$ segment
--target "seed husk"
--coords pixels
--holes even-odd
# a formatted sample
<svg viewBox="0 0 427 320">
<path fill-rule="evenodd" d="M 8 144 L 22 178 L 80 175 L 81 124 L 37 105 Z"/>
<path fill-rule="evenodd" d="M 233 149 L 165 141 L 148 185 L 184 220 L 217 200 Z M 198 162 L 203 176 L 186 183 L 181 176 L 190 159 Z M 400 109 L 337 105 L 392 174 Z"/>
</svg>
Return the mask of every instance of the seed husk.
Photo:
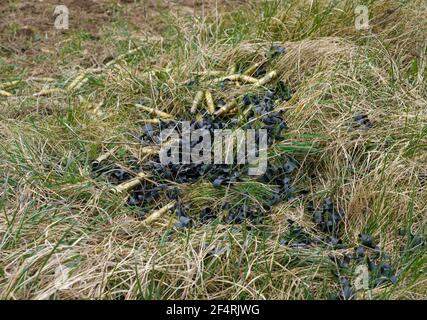
<svg viewBox="0 0 427 320">
<path fill-rule="evenodd" d="M 117 193 L 127 192 L 127 191 L 131 190 L 136 187 L 141 183 L 141 180 L 149 176 L 148 175 L 148 174 L 144 172 L 141 172 L 137 174 L 137 176 L 130 180 L 116 186 L 112 188 L 111 189 L 112 192 Z"/>
<path fill-rule="evenodd" d="M 119 146 L 116 146 L 112 148 L 112 149 L 101 155 L 93 161 L 92 160 L 92 165 L 93 167 L 97 166 L 102 163 L 102 162 L 106 160 L 111 156 L 118 150 Z"/>
<path fill-rule="evenodd" d="M 159 116 L 160 118 L 173 119 L 174 117 L 172 115 L 161 111 L 150 107 L 144 106 L 140 104 L 135 104 L 135 106 L 146 111 L 151 114 Z"/>
<path fill-rule="evenodd" d="M 214 70 L 204 70 L 206 71 L 194 72 L 192 73 L 194 74 L 204 76 L 220 76 L 224 74 L 224 71 Z"/>
<path fill-rule="evenodd" d="M 226 81 L 226 80 L 233 81 L 237 81 L 245 83 L 250 83 L 254 84 L 258 82 L 259 80 L 255 78 L 251 77 L 247 75 L 237 74 L 232 74 L 227 76 L 219 78 L 213 80 L 214 83 Z"/>
<path fill-rule="evenodd" d="M 215 112 L 215 108 L 213 98 L 211 92 L 207 90 L 206 92 L 205 90 L 205 96 L 207 107 L 207 109 L 210 114 L 214 114 Z"/>
<path fill-rule="evenodd" d="M 160 209 L 153 212 L 144 220 L 144 224 L 147 225 L 148 225 L 159 219 L 160 217 L 175 206 L 176 202 L 177 201 L 172 201 Z"/>
<path fill-rule="evenodd" d="M 141 150 L 141 153 L 144 154 L 158 154 L 159 152 L 159 148 L 148 146 L 147 147 L 143 147 Z"/>
<path fill-rule="evenodd" d="M 49 82 L 54 82 L 55 80 L 54 78 L 44 77 L 31 77 L 26 80 L 28 81 L 32 81 Z"/>
<path fill-rule="evenodd" d="M 197 109 L 201 103 L 203 99 L 204 93 L 204 92 L 200 90 L 200 91 L 197 92 L 193 101 L 192 106 L 190 112 L 192 113 L 196 112 Z"/>
<path fill-rule="evenodd" d="M 240 75 L 238 74 L 232 74 L 230 75 L 218 78 L 211 80 L 215 83 L 222 82 L 227 80 L 232 81 L 238 81 Z"/>
<path fill-rule="evenodd" d="M 237 113 L 238 109 L 239 108 L 235 107 L 233 108 L 227 112 L 227 115 L 232 115 L 236 113 Z"/>
<path fill-rule="evenodd" d="M 258 82 L 258 79 L 255 78 L 247 75 L 240 75 L 239 80 L 240 81 L 242 82 L 254 84 Z"/>
<path fill-rule="evenodd" d="M 85 80 L 86 72 L 82 72 L 67 86 L 67 90 L 70 91 L 76 90 L 82 86 L 83 84 L 87 82 L 87 77 Z"/>
<path fill-rule="evenodd" d="M 11 81 L 3 83 L 0 84 L 0 89 L 12 88 L 13 87 L 20 83 L 20 80 L 13 80 L 15 81 Z"/>
<path fill-rule="evenodd" d="M 67 91 L 63 89 L 59 88 L 51 88 L 53 89 L 49 89 L 43 90 L 37 93 L 33 94 L 34 97 L 45 96 L 51 95 L 57 93 L 67 93 Z"/>
<path fill-rule="evenodd" d="M 247 69 L 243 72 L 243 75 L 249 76 L 253 75 L 253 73 L 267 61 L 264 60 L 254 64 Z"/>
<path fill-rule="evenodd" d="M 260 87 L 258 86 L 263 86 L 268 83 L 272 80 L 276 78 L 278 75 L 277 71 L 272 71 L 270 72 L 262 78 L 257 81 L 254 85 Z"/>
<path fill-rule="evenodd" d="M 227 113 L 233 109 L 236 105 L 237 103 L 235 99 L 234 99 L 228 103 L 227 104 L 223 106 L 213 114 L 216 116 L 220 116 Z"/>
<path fill-rule="evenodd" d="M 138 122 L 142 122 L 146 124 L 151 124 L 158 125 L 160 123 L 160 119 L 142 119 L 137 121 Z"/>
<path fill-rule="evenodd" d="M 237 71 L 237 64 L 235 63 L 233 63 L 229 69 L 229 73 L 232 74 L 236 73 Z"/>
<path fill-rule="evenodd" d="M 12 95 L 12 94 L 6 91 L 0 89 L 0 96 L 7 97 L 13 96 Z"/>
</svg>

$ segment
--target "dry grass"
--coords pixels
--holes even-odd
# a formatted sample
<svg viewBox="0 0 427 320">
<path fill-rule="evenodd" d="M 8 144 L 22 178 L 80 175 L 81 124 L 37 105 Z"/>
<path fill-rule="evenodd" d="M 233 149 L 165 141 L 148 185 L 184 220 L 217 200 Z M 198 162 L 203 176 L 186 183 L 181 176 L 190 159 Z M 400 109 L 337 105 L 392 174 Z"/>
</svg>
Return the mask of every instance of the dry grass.
<svg viewBox="0 0 427 320">
<path fill-rule="evenodd" d="M 197 71 L 222 70 L 226 74 L 233 63 L 246 67 L 261 60 L 273 43 L 281 43 L 287 51 L 270 66 L 295 90 L 291 100 L 277 106 L 287 110 L 288 123 L 296 141 L 309 134 L 321 152 L 303 155 L 296 180 L 303 180 L 316 202 L 328 194 L 346 213 L 342 237 L 346 243 L 356 246 L 358 233 L 370 231 L 390 256 L 399 278 L 397 285 L 356 293 L 359 298 L 387 299 L 426 298 L 427 280 L 425 248 L 410 256 L 400 256 L 399 249 L 403 242 L 397 231 L 405 227 L 425 237 L 427 207 L 426 198 L 427 152 L 427 78 L 426 5 L 422 0 L 408 3 L 381 0 L 368 4 L 373 27 L 368 32 L 354 29 L 354 3 L 349 1 L 334 7 L 323 1 L 306 3 L 298 1 L 279 6 L 274 2 L 246 5 L 234 11 L 206 17 L 179 15 L 170 12 L 157 16 L 165 25 L 157 36 L 139 42 L 130 36 L 123 20 L 104 31 L 103 46 L 114 46 L 117 56 L 137 47 L 135 52 L 118 60 L 117 64 L 87 73 L 89 81 L 76 91 L 34 98 L 33 93 L 50 88 L 66 88 L 85 67 L 64 63 L 61 75 L 51 82 L 30 80 L 6 66 L 1 66 L 3 82 L 20 79 L 21 83 L 10 90 L 12 97 L 0 99 L 0 212 L 0 298 L 8 299 L 328 299 L 338 291 L 339 283 L 331 271 L 336 267 L 329 256 L 347 252 L 320 246 L 298 250 L 278 244 L 288 227 L 287 219 L 293 219 L 309 233 L 317 232 L 302 203 L 277 205 L 263 227 L 248 230 L 245 226 L 232 226 L 216 222 L 182 231 L 173 230 L 173 215 L 166 215 L 149 227 L 142 224 L 123 197 L 108 192 L 108 183 L 90 174 L 90 161 L 114 146 L 120 146 L 112 161 L 121 162 L 130 154 L 143 161 L 141 147 L 132 136 L 137 134 L 142 120 L 151 117 L 133 106 L 142 97 L 148 98 L 152 107 L 187 119 L 195 92 L 184 85 Z M 237 201 L 243 190 L 256 202 L 267 187 L 248 183 L 224 193 L 212 188 L 206 180 L 182 187 L 185 200 L 195 202 L 191 215 L 208 206 L 220 207 L 224 201 Z M 370 130 L 353 130 L 351 124 L 353 115 L 366 113 L 375 125 Z M 214 87 L 214 97 L 239 97 L 252 87 L 248 84 L 223 92 Z M 69 43 L 83 41 L 78 33 L 70 33 Z M 68 50 L 78 50 L 78 46 L 69 45 Z M 117 34 L 127 39 L 117 41 Z"/>
</svg>

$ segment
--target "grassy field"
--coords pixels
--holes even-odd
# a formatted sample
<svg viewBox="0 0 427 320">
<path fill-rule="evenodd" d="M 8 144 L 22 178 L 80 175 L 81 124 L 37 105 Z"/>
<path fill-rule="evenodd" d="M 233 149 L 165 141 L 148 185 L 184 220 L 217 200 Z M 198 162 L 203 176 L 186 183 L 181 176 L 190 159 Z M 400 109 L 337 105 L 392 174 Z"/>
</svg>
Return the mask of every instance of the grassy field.
<svg viewBox="0 0 427 320">
<path fill-rule="evenodd" d="M 53 13 L 57 0 L 32 4 L 11 0 L 1 3 L 0 98 L 0 299 L 330 299 L 334 297 L 360 299 L 427 299 L 426 240 L 427 193 L 427 3 L 421 0 L 405 1 L 126 1 L 62 1 L 70 10 L 70 29 L 55 30 Z M 120 165 L 131 176 L 138 172 L 127 164 L 142 165 L 152 156 L 145 154 L 138 138 L 150 114 L 134 105 L 140 102 L 182 120 L 196 119 L 190 110 L 196 91 L 210 89 L 215 99 L 241 98 L 244 94 L 274 87 L 280 79 L 291 89 L 291 96 L 275 105 L 283 114 L 289 129 L 269 150 L 269 161 L 280 165 L 292 158 L 299 166 L 290 174 L 294 188 L 305 192 L 271 206 L 266 205 L 275 192 L 272 184 L 250 177 L 215 188 L 206 176 L 187 184 L 156 177 L 156 181 L 176 187 L 192 221 L 190 228 L 177 228 L 175 212 L 166 213 L 149 226 L 139 216 L 142 209 L 152 211 L 169 202 L 164 193 L 153 203 L 129 206 L 127 195 L 111 193 L 111 173 Z M 265 60 L 269 71 L 275 70 L 279 76 L 262 89 L 243 83 L 222 88 L 195 76 L 212 70 L 224 75 L 240 73 Z M 317 225 L 312 213 L 329 205 L 343 214 L 339 230 L 332 235 Z M 228 206 L 237 207 L 248 206 L 263 217 L 262 222 L 227 223 Z M 355 26 L 357 4 L 369 8 L 369 29 L 359 30 Z M 94 159 L 114 148 L 102 174 L 93 173 L 91 164 Z M 218 214 L 210 223 L 200 223 L 199 214 L 208 207 Z M 375 247 L 360 240 L 360 234 L 372 236 Z M 369 283 L 358 286 L 364 269 Z M 317 240 L 304 243 L 304 237 Z"/>
</svg>

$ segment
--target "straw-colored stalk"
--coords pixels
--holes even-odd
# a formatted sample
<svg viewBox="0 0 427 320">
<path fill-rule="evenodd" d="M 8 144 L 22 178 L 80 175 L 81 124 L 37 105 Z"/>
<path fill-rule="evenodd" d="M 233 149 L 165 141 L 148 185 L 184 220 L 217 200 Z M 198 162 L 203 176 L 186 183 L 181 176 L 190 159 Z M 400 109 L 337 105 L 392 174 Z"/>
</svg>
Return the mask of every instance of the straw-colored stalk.
<svg viewBox="0 0 427 320">
<path fill-rule="evenodd" d="M 245 116 L 249 114 L 249 113 L 252 109 L 252 105 L 249 105 L 243 112 L 243 116 Z"/>
<path fill-rule="evenodd" d="M 141 50 L 142 46 L 135 48 L 125 53 L 118 56 L 114 59 L 106 63 L 106 67 L 108 67 L 116 63 L 121 60 L 127 56 L 132 54 Z"/>
</svg>

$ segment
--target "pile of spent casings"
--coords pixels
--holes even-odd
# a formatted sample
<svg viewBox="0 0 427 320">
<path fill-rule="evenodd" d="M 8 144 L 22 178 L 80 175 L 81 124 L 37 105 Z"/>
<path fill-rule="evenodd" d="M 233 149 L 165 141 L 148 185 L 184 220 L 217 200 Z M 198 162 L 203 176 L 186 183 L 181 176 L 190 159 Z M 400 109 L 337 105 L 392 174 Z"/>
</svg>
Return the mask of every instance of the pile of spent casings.
<svg viewBox="0 0 427 320">
<path fill-rule="evenodd" d="M 362 264 L 368 267 L 370 278 L 368 287 L 372 288 L 396 283 L 397 279 L 389 258 L 374 242 L 372 236 L 366 233 L 360 235 L 358 247 L 347 245 L 341 238 L 340 227 L 345 216 L 344 211 L 336 207 L 330 198 L 323 199 L 319 206 L 308 199 L 309 192 L 294 183 L 294 174 L 301 169 L 298 161 L 290 155 L 284 156 L 278 161 L 268 161 L 266 172 L 258 177 L 249 177 L 246 173 L 247 165 L 205 163 L 171 164 L 162 164 L 159 155 L 159 146 L 162 142 L 161 131 L 169 129 L 181 131 L 181 121 L 189 121 L 191 130 L 206 129 L 212 137 L 217 129 L 266 129 L 268 136 L 267 142 L 268 146 L 284 139 L 283 135 L 288 129 L 284 109 L 277 109 L 277 104 L 291 99 L 293 93 L 289 85 L 282 81 L 273 81 L 279 76 L 275 70 L 268 71 L 269 61 L 286 52 L 283 47 L 273 46 L 266 55 L 266 59 L 257 63 L 246 70 L 217 78 L 210 82 L 209 89 L 200 90 L 200 79 L 193 79 L 184 84 L 191 89 L 198 87 L 191 107 L 192 119 L 178 118 L 145 105 L 145 101 L 141 101 L 138 106 L 157 118 L 146 120 L 137 138 L 147 155 L 143 163 L 138 159 L 129 157 L 126 165 L 105 164 L 116 149 L 102 155 L 92 163 L 92 170 L 95 175 L 104 175 L 113 186 L 112 191 L 127 194 L 127 205 L 141 209 L 136 210 L 138 218 L 148 225 L 167 212 L 173 212 L 177 221 L 174 226 L 177 230 L 213 222 L 229 224 L 245 224 L 249 228 L 262 225 L 265 217 L 271 212 L 274 206 L 282 202 L 304 201 L 306 210 L 315 226 L 315 236 L 310 235 L 305 229 L 294 221 L 288 219 L 289 231 L 279 239 L 279 244 L 295 250 L 308 250 L 313 247 L 318 247 L 347 252 L 344 254 L 332 254 L 331 259 L 335 266 L 333 272 L 339 281 L 340 289 L 336 299 L 353 299 L 356 291 L 350 280 L 356 267 Z M 234 184 L 248 179 L 254 179 L 259 182 L 271 186 L 272 196 L 256 206 L 244 199 L 237 204 L 223 203 L 217 210 L 215 206 L 209 206 L 202 209 L 195 215 L 192 200 L 183 202 L 180 185 L 191 185 L 201 181 L 209 181 L 215 189 L 228 188 Z M 215 98 L 211 88 L 217 88 L 224 93 L 231 86 L 237 84 L 248 84 L 257 89 L 226 102 L 223 98 Z M 366 114 L 358 114 L 353 119 L 353 127 L 365 130 L 372 128 L 372 123 Z M 410 250 L 421 247 L 425 242 L 412 235 L 414 246 L 409 246 Z M 206 106 L 204 111 L 200 110 L 204 101 Z M 352 247 L 354 252 L 347 253 Z"/>
</svg>

